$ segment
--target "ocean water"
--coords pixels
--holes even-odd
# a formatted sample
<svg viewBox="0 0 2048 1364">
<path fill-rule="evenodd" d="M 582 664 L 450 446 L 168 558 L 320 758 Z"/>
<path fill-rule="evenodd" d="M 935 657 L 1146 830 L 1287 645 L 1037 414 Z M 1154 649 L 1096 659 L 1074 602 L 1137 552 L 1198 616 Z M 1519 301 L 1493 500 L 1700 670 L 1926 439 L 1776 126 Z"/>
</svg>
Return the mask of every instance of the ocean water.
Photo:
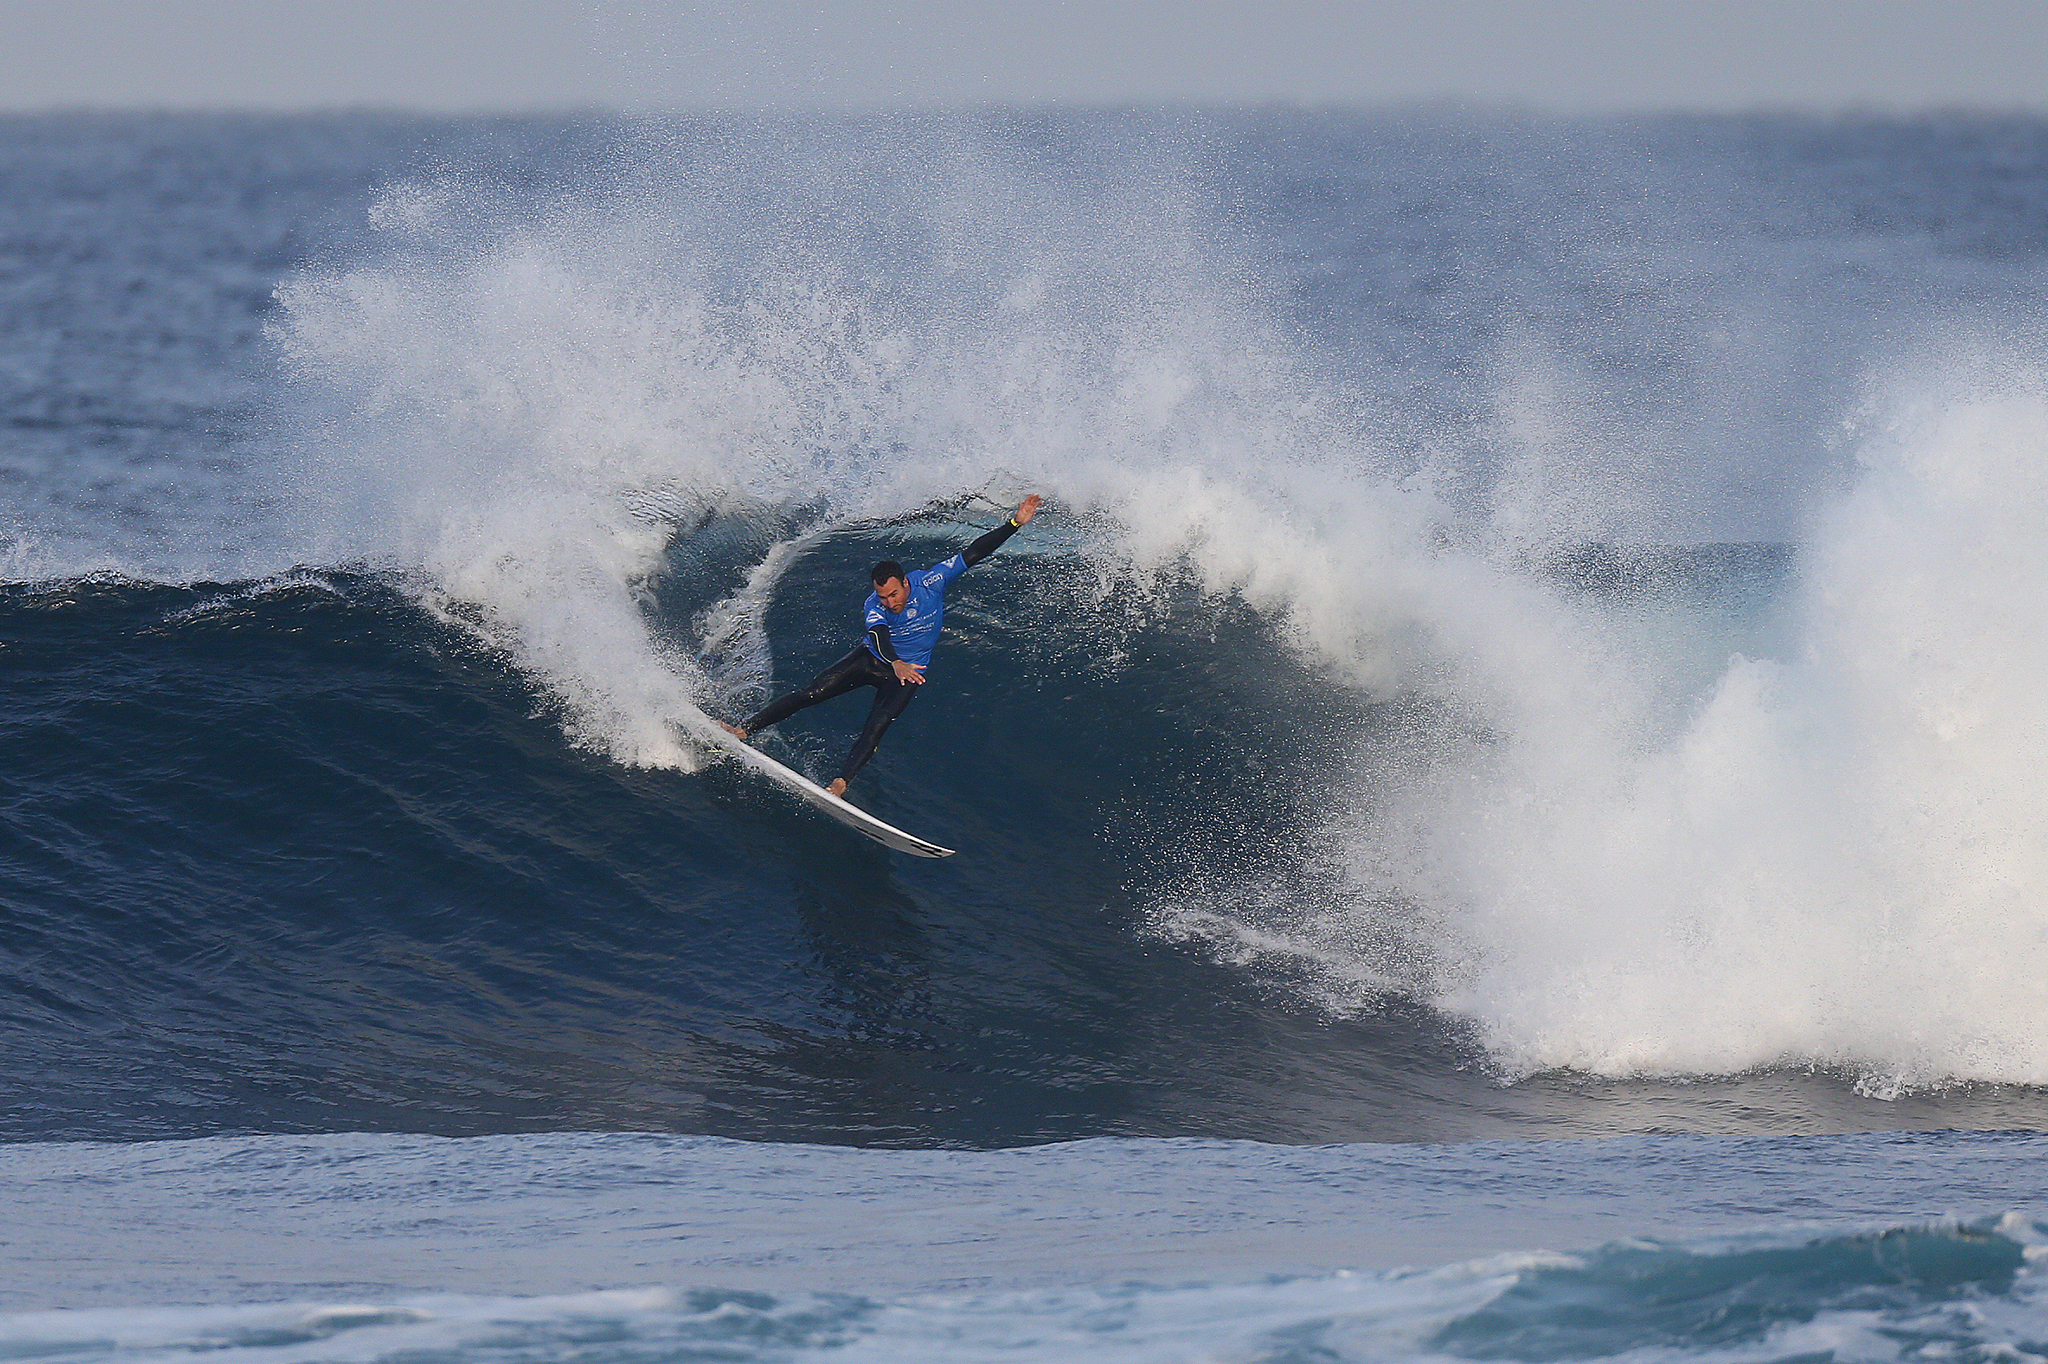
<svg viewBox="0 0 2048 1364">
<path fill-rule="evenodd" d="M 2040 1131 L 2048 1127 L 2048 548 L 2048 121 L 1990 116 L 1550 118 L 1423 112 L 1145 110 L 636 120 L 59 115 L 0 120 L 0 1356 L 108 1360 L 227 1350 L 265 1359 L 2012 1359 L 2047 1354 Z M 933 678 L 853 791 L 868 809 L 961 852 L 927 864 L 870 845 L 689 742 L 699 716 L 738 717 L 845 652 L 872 560 L 937 561 L 1036 490 L 1046 513 L 954 588 Z M 830 776 L 864 709 L 852 698 L 802 714 L 762 741 L 785 762 Z"/>
</svg>

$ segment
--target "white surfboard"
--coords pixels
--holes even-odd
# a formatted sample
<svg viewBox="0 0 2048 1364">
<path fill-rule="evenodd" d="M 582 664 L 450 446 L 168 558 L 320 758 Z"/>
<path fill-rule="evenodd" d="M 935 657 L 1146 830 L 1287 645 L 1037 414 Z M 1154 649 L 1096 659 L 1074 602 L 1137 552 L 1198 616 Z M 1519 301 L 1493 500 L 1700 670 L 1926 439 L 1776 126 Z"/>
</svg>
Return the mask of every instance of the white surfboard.
<svg viewBox="0 0 2048 1364">
<path fill-rule="evenodd" d="M 936 859 L 953 855 L 954 851 L 919 838 L 853 806 L 746 743 L 713 727 L 699 731 L 703 738 L 779 784 L 792 791 L 826 814 L 866 836 L 895 850 L 919 857 Z"/>
</svg>

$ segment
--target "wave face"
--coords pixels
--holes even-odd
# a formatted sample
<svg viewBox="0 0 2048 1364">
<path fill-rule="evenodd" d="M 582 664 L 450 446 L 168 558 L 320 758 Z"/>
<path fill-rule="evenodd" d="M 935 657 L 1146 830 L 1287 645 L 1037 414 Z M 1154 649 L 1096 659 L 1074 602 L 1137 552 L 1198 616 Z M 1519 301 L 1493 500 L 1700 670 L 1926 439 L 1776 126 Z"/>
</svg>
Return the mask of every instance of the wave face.
<svg viewBox="0 0 2048 1364">
<path fill-rule="evenodd" d="M 13 119 L 4 341 L 10 483 L 1 621 L 9 1134 L 84 1137 L 373 1128 L 459 1132 L 614 1126 L 852 1143 L 990 1145 L 1100 1134 L 1404 1139 L 1641 1130 L 2040 1125 L 2047 1050 L 2041 859 L 2048 415 L 2040 342 L 2048 133 L 2038 121 L 1713 119 L 1570 122 L 1277 113 L 622 123 Z M 860 785 L 864 802 L 962 855 L 911 869 L 716 763 L 686 736 L 704 714 L 739 715 L 848 648 L 866 563 L 939 559 L 1032 489 L 1054 509 L 956 587 L 934 679 Z M 826 772 L 860 715 L 853 700 L 790 721 L 770 749 Z"/>
</svg>

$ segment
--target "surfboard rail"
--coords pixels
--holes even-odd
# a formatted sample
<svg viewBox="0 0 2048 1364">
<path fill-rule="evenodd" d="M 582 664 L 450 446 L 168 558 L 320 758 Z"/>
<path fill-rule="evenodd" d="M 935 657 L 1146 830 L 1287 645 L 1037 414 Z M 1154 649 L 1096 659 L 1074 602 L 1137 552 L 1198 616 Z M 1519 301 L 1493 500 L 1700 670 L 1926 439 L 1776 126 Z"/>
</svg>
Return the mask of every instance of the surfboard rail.
<svg viewBox="0 0 2048 1364">
<path fill-rule="evenodd" d="M 714 726 L 691 728 L 706 742 L 791 791 L 822 812 L 867 837 L 894 850 L 922 858 L 937 859 L 952 856 L 956 851 L 931 842 L 890 824 L 836 796 L 746 742 L 737 739 Z"/>
</svg>

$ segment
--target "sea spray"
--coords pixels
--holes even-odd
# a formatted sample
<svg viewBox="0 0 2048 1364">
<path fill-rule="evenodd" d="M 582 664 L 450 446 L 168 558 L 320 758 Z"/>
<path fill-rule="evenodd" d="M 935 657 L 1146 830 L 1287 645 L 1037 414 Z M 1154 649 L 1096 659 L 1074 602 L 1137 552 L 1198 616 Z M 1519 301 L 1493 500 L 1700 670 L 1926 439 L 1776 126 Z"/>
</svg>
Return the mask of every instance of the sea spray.
<svg viewBox="0 0 2048 1364">
<path fill-rule="evenodd" d="M 860 149 L 879 182 L 854 186 L 840 173 L 775 202 L 729 166 L 641 169 L 633 179 L 547 206 L 528 220 L 482 226 L 411 191 L 393 191 L 375 217 L 393 236 L 387 258 L 288 282 L 276 334 L 310 412 L 294 494 L 309 532 L 308 559 L 391 565 L 472 609 L 469 618 L 566 708 L 569 735 L 626 763 L 694 766 L 674 731 L 696 705 L 731 702 L 696 666 L 705 641 L 657 639 L 636 603 L 635 586 L 662 567 L 668 543 L 711 520 L 807 508 L 801 532 L 897 517 L 976 491 L 1007 498 L 1042 487 L 1101 534 L 1092 554 L 1124 577 L 1179 569 L 1196 539 L 1205 582 L 1244 589 L 1316 629 L 1314 548 L 1260 543 L 1293 530 L 1254 509 L 1258 489 L 1203 469 L 1319 464 L 1320 427 L 1255 313 L 1217 286 L 1165 200 L 1135 234 L 1119 188 L 1007 188 L 1000 230 L 968 207 L 992 174 L 983 163 L 930 164 Z M 888 201 L 892 187 L 922 198 L 924 216 L 907 224 Z M 872 255 L 874 233 L 921 264 Z"/>
<path fill-rule="evenodd" d="M 1163 898 L 1158 915 L 1166 931 L 1215 938 L 1245 960 L 1295 961 L 1330 1007 L 1366 1008 L 1388 985 L 1387 960 L 1425 969 L 1427 998 L 1473 1023 L 1494 1064 L 1509 1076 L 1562 1067 L 1604 1074 L 1725 1073 L 1788 1063 L 1848 1071 L 1872 1094 L 1960 1080 L 2042 1084 L 2048 993 L 2038 974 L 2048 870 L 2038 833 L 2048 694 L 2048 558 L 2033 531 L 2047 513 L 2048 396 L 2037 369 L 2009 352 L 1893 374 L 1857 421 L 1858 481 L 1822 513 L 1776 600 L 1756 601 L 1754 582 L 1729 582 L 1739 599 L 1705 611 L 1665 597 L 1658 613 L 1724 631 L 1730 614 L 1782 615 L 1787 647 L 1776 658 L 1735 653 L 1716 677 L 1690 680 L 1671 671 L 1672 654 L 1633 649 L 1630 596 L 1587 596 L 1561 573 L 1468 580 L 1458 629 L 1416 595 L 1421 631 L 1449 682 L 1442 707 L 1409 701 L 1409 718 L 1359 747 L 1358 802 L 1332 809 L 1328 826 L 1348 861 L 1350 889 L 1219 913 L 1220 891 Z"/>
</svg>

